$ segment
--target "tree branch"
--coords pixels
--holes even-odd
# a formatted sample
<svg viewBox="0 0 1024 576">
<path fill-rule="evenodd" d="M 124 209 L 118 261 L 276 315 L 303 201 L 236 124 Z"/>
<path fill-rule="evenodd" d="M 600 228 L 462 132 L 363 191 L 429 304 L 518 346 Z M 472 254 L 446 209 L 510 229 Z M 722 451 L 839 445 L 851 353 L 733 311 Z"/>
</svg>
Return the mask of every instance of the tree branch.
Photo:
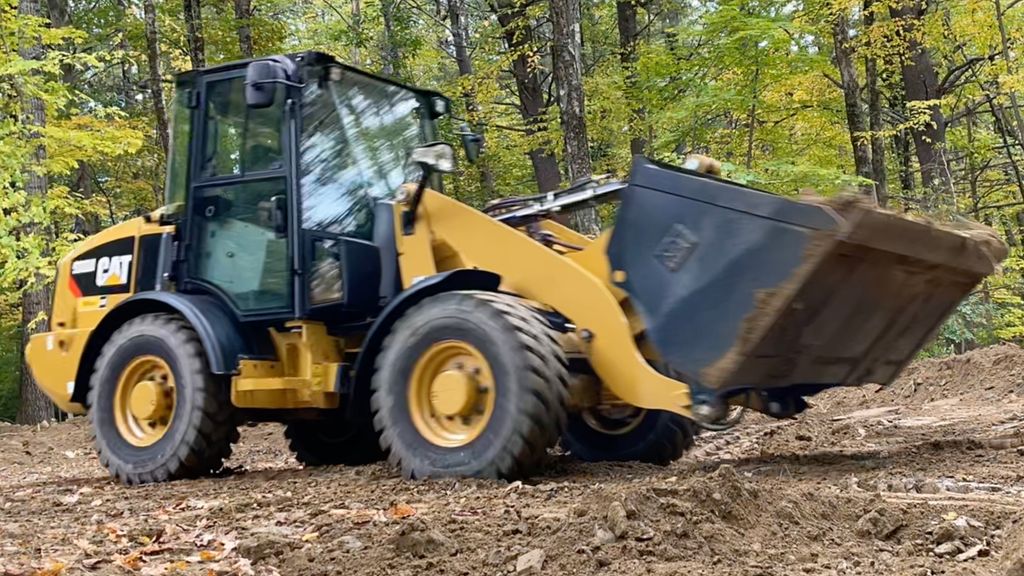
<svg viewBox="0 0 1024 576">
<path fill-rule="evenodd" d="M 963 63 L 950 68 L 938 85 L 938 92 L 942 95 L 947 94 L 954 86 L 955 82 L 959 80 L 963 75 L 972 69 L 975 65 L 985 61 L 993 61 L 998 55 L 998 53 L 993 53 L 987 56 L 977 56 L 969 58 Z"/>
</svg>

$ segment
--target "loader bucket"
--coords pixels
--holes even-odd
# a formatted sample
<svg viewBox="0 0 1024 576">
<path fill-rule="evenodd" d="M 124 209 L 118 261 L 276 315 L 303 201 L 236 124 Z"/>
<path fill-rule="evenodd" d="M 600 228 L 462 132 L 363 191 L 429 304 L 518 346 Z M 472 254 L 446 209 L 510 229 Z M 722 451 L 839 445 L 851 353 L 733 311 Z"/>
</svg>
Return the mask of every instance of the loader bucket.
<svg viewBox="0 0 1024 576">
<path fill-rule="evenodd" d="M 691 386 L 695 396 L 726 396 L 735 390 L 795 388 L 809 394 L 834 386 L 892 382 L 966 295 L 1006 257 L 1006 246 L 992 232 L 977 225 L 956 229 L 883 211 L 864 202 L 796 201 L 637 156 L 607 251 L 612 269 L 626 272 L 620 284 L 645 322 L 646 334 L 673 375 Z"/>
</svg>

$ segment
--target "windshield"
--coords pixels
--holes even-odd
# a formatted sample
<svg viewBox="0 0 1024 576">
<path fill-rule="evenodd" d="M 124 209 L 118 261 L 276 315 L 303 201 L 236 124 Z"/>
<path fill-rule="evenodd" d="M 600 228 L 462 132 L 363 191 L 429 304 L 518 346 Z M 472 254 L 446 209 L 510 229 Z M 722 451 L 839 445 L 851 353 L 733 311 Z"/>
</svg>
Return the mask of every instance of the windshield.
<svg viewBox="0 0 1024 576">
<path fill-rule="evenodd" d="M 372 210 L 377 200 L 394 198 L 402 184 L 419 180 L 419 170 L 409 165 L 408 158 L 411 150 L 431 136 L 425 98 L 412 90 L 347 71 L 340 79 L 323 82 L 309 81 L 303 89 L 302 127 L 300 149 L 301 178 L 300 182 L 303 228 L 368 239 L 372 233 Z"/>
</svg>

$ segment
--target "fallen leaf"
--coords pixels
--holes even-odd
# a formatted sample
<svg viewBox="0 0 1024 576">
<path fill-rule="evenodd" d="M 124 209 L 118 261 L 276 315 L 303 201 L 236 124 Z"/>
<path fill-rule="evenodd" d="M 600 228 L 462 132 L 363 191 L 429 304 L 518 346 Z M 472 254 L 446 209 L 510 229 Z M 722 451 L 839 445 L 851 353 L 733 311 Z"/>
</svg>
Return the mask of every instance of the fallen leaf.
<svg viewBox="0 0 1024 576">
<path fill-rule="evenodd" d="M 124 533 L 119 528 L 115 526 L 110 524 L 106 524 L 99 529 L 106 532 L 109 540 L 114 541 L 118 541 L 122 537 Z"/>
<path fill-rule="evenodd" d="M 316 541 L 319 537 L 319 533 L 308 533 L 302 536 L 301 540 L 304 542 L 309 542 Z"/>
<path fill-rule="evenodd" d="M 949 512 L 943 515 L 943 519 L 950 521 L 956 520 L 959 516 L 958 513 L 954 512 Z"/>
<path fill-rule="evenodd" d="M 65 563 L 58 561 L 49 564 L 46 568 L 36 571 L 32 576 L 57 576 L 64 573 Z"/>
<path fill-rule="evenodd" d="M 88 569 L 91 569 L 102 563 L 108 561 L 104 558 L 89 558 L 91 559 L 86 559 L 82 561 L 82 566 Z"/>
<path fill-rule="evenodd" d="M 215 552 L 207 550 L 202 550 L 204 551 L 200 551 L 199 556 L 200 560 L 207 562 L 213 561 L 218 558 L 218 554 Z"/>
<path fill-rule="evenodd" d="M 416 514 L 416 510 L 407 504 L 403 503 L 397 503 L 388 509 L 387 514 L 390 518 L 397 519 L 409 517 Z"/>
<path fill-rule="evenodd" d="M 69 450 L 68 451 L 64 451 L 63 453 L 67 458 L 71 459 L 75 458 L 76 454 L 75 451 Z"/>
<path fill-rule="evenodd" d="M 137 571 L 142 567 L 142 563 L 140 555 L 134 552 L 127 555 L 115 555 L 114 558 L 115 563 L 123 567 L 133 571 Z"/>
</svg>

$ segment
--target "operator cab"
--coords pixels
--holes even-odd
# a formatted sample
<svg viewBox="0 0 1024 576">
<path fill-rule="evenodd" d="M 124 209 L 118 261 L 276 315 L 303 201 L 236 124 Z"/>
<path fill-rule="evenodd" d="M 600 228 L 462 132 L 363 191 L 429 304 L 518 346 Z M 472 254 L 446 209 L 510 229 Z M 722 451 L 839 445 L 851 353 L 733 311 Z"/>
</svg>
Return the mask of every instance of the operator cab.
<svg viewBox="0 0 1024 576">
<path fill-rule="evenodd" d="M 328 55 L 313 52 L 234 63 L 179 75 L 173 113 L 165 218 L 178 223 L 181 234 L 174 273 L 179 291 L 212 294 L 227 304 L 243 322 L 304 318 L 358 323 L 373 316 L 399 289 L 392 203 L 398 199 L 404 184 L 430 178 L 433 188 L 440 189 L 440 178 L 430 177 L 413 158 L 417 148 L 436 140 L 437 120 L 449 112 L 450 102 L 439 93 L 417 89 L 343 65 Z"/>
</svg>

